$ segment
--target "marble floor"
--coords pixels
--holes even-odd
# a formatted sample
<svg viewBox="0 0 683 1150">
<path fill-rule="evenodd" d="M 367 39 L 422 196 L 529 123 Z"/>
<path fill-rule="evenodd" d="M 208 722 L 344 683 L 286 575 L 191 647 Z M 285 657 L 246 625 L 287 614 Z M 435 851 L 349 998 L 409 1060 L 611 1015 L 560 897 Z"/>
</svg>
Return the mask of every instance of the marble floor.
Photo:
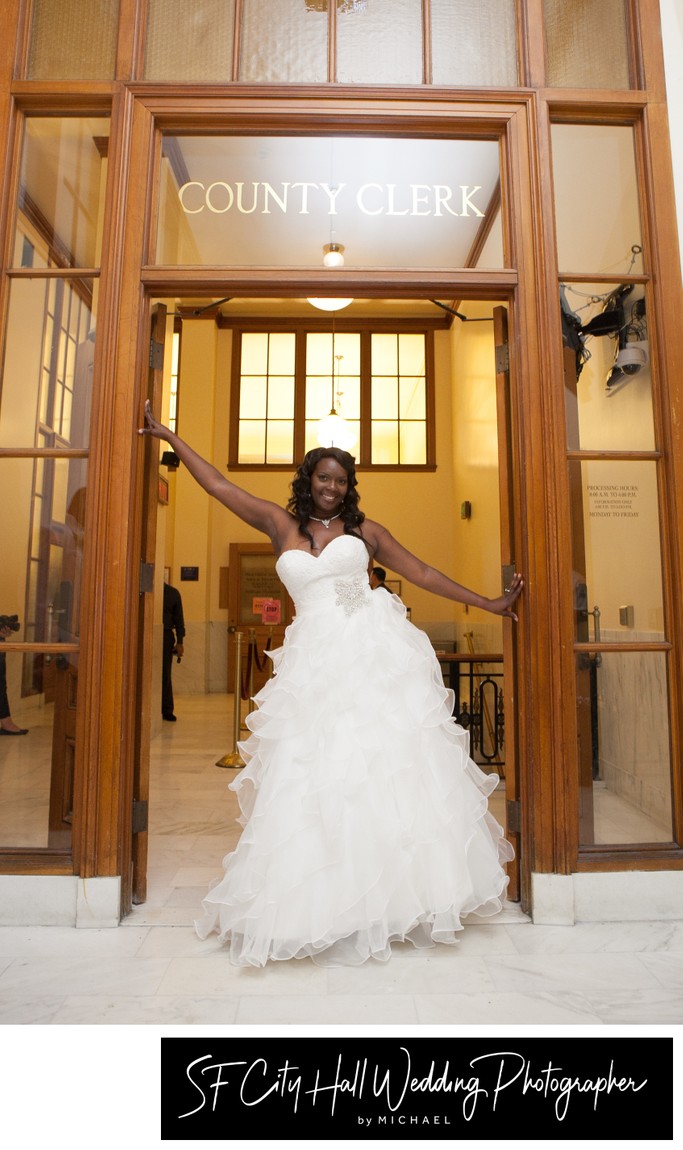
<svg viewBox="0 0 683 1150">
<path fill-rule="evenodd" d="M 0 1021 L 6 1024 L 294 1025 L 488 1025 L 593 1026 L 635 1024 L 675 1026 L 683 1022 L 683 911 L 681 922 L 582 923 L 571 927 L 533 925 L 516 904 L 508 904 L 496 919 L 468 924 L 456 946 L 418 952 L 408 945 L 397 947 L 388 964 L 370 963 L 358 968 L 321 969 L 308 960 L 274 964 L 262 970 L 231 967 L 216 939 L 198 940 L 192 924 L 203 894 L 237 837 L 234 798 L 227 788 L 236 770 L 215 765 L 231 748 L 232 717 L 226 696 L 190 697 L 177 700 L 178 722 L 165 724 L 152 740 L 148 896 L 116 929 L 96 930 L 49 927 L 0 927 Z M 502 797 L 494 794 L 491 808 L 500 818 Z"/>
</svg>

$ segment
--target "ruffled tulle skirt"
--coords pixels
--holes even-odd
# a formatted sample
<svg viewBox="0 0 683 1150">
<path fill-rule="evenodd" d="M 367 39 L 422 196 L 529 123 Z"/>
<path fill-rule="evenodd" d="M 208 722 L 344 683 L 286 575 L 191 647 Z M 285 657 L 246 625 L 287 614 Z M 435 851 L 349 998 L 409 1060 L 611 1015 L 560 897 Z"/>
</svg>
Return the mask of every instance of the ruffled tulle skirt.
<svg viewBox="0 0 683 1150">
<path fill-rule="evenodd" d="M 256 698 L 258 708 L 247 717 L 250 736 L 240 747 L 245 766 L 231 785 L 239 800 L 243 832 L 236 849 L 224 859 L 224 874 L 208 891 L 196 929 L 202 938 L 216 931 L 235 964 L 262 966 L 269 960 L 309 957 L 322 965 L 359 964 L 370 958 L 388 960 L 392 942 L 408 940 L 420 947 L 455 941 L 465 915 L 491 916 L 500 911 L 508 880 L 503 865 L 514 853 L 487 808 L 487 797 L 499 782 L 497 776 L 484 774 L 469 757 L 467 733 L 452 720 L 453 702 L 427 637 L 408 622 L 401 602 L 380 590 L 372 595 L 371 608 L 350 616 L 314 610 L 298 615 L 288 630 L 284 647 L 273 653 L 275 673 Z"/>
</svg>

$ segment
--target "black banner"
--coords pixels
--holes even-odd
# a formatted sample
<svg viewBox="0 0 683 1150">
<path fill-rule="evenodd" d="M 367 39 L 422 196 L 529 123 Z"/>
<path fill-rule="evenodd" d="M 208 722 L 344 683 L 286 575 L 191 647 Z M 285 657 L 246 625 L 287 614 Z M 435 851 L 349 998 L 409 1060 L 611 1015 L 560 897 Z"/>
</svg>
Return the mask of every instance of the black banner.
<svg viewBox="0 0 683 1150">
<path fill-rule="evenodd" d="M 673 1139 L 673 1038 L 533 1038 L 519 1037 L 317 1038 L 221 1037 L 161 1038 L 161 1140 L 234 1138 L 238 1131 L 240 1140 L 507 1138 L 533 1140 L 652 1141 Z"/>
</svg>

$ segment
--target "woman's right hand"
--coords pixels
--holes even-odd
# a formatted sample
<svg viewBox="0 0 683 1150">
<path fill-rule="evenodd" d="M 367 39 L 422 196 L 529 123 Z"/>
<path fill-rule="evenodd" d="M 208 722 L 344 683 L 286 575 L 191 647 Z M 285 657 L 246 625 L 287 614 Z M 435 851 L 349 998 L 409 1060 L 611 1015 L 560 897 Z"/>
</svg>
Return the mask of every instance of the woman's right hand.
<svg viewBox="0 0 683 1150">
<path fill-rule="evenodd" d="M 143 427 L 138 430 L 139 435 L 148 435 L 163 440 L 170 441 L 171 431 L 157 420 L 152 413 L 150 401 L 146 399 L 144 413 L 145 423 Z"/>
</svg>

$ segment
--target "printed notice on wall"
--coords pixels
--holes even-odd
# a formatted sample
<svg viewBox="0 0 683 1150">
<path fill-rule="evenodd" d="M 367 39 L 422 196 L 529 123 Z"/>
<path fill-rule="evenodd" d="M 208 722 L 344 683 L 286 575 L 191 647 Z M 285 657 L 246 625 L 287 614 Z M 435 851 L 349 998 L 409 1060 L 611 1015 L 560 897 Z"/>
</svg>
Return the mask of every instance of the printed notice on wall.
<svg viewBox="0 0 683 1150">
<path fill-rule="evenodd" d="M 590 518 L 623 519 L 637 519 L 640 514 L 640 487 L 635 484 L 587 484 L 587 491 Z"/>
</svg>

